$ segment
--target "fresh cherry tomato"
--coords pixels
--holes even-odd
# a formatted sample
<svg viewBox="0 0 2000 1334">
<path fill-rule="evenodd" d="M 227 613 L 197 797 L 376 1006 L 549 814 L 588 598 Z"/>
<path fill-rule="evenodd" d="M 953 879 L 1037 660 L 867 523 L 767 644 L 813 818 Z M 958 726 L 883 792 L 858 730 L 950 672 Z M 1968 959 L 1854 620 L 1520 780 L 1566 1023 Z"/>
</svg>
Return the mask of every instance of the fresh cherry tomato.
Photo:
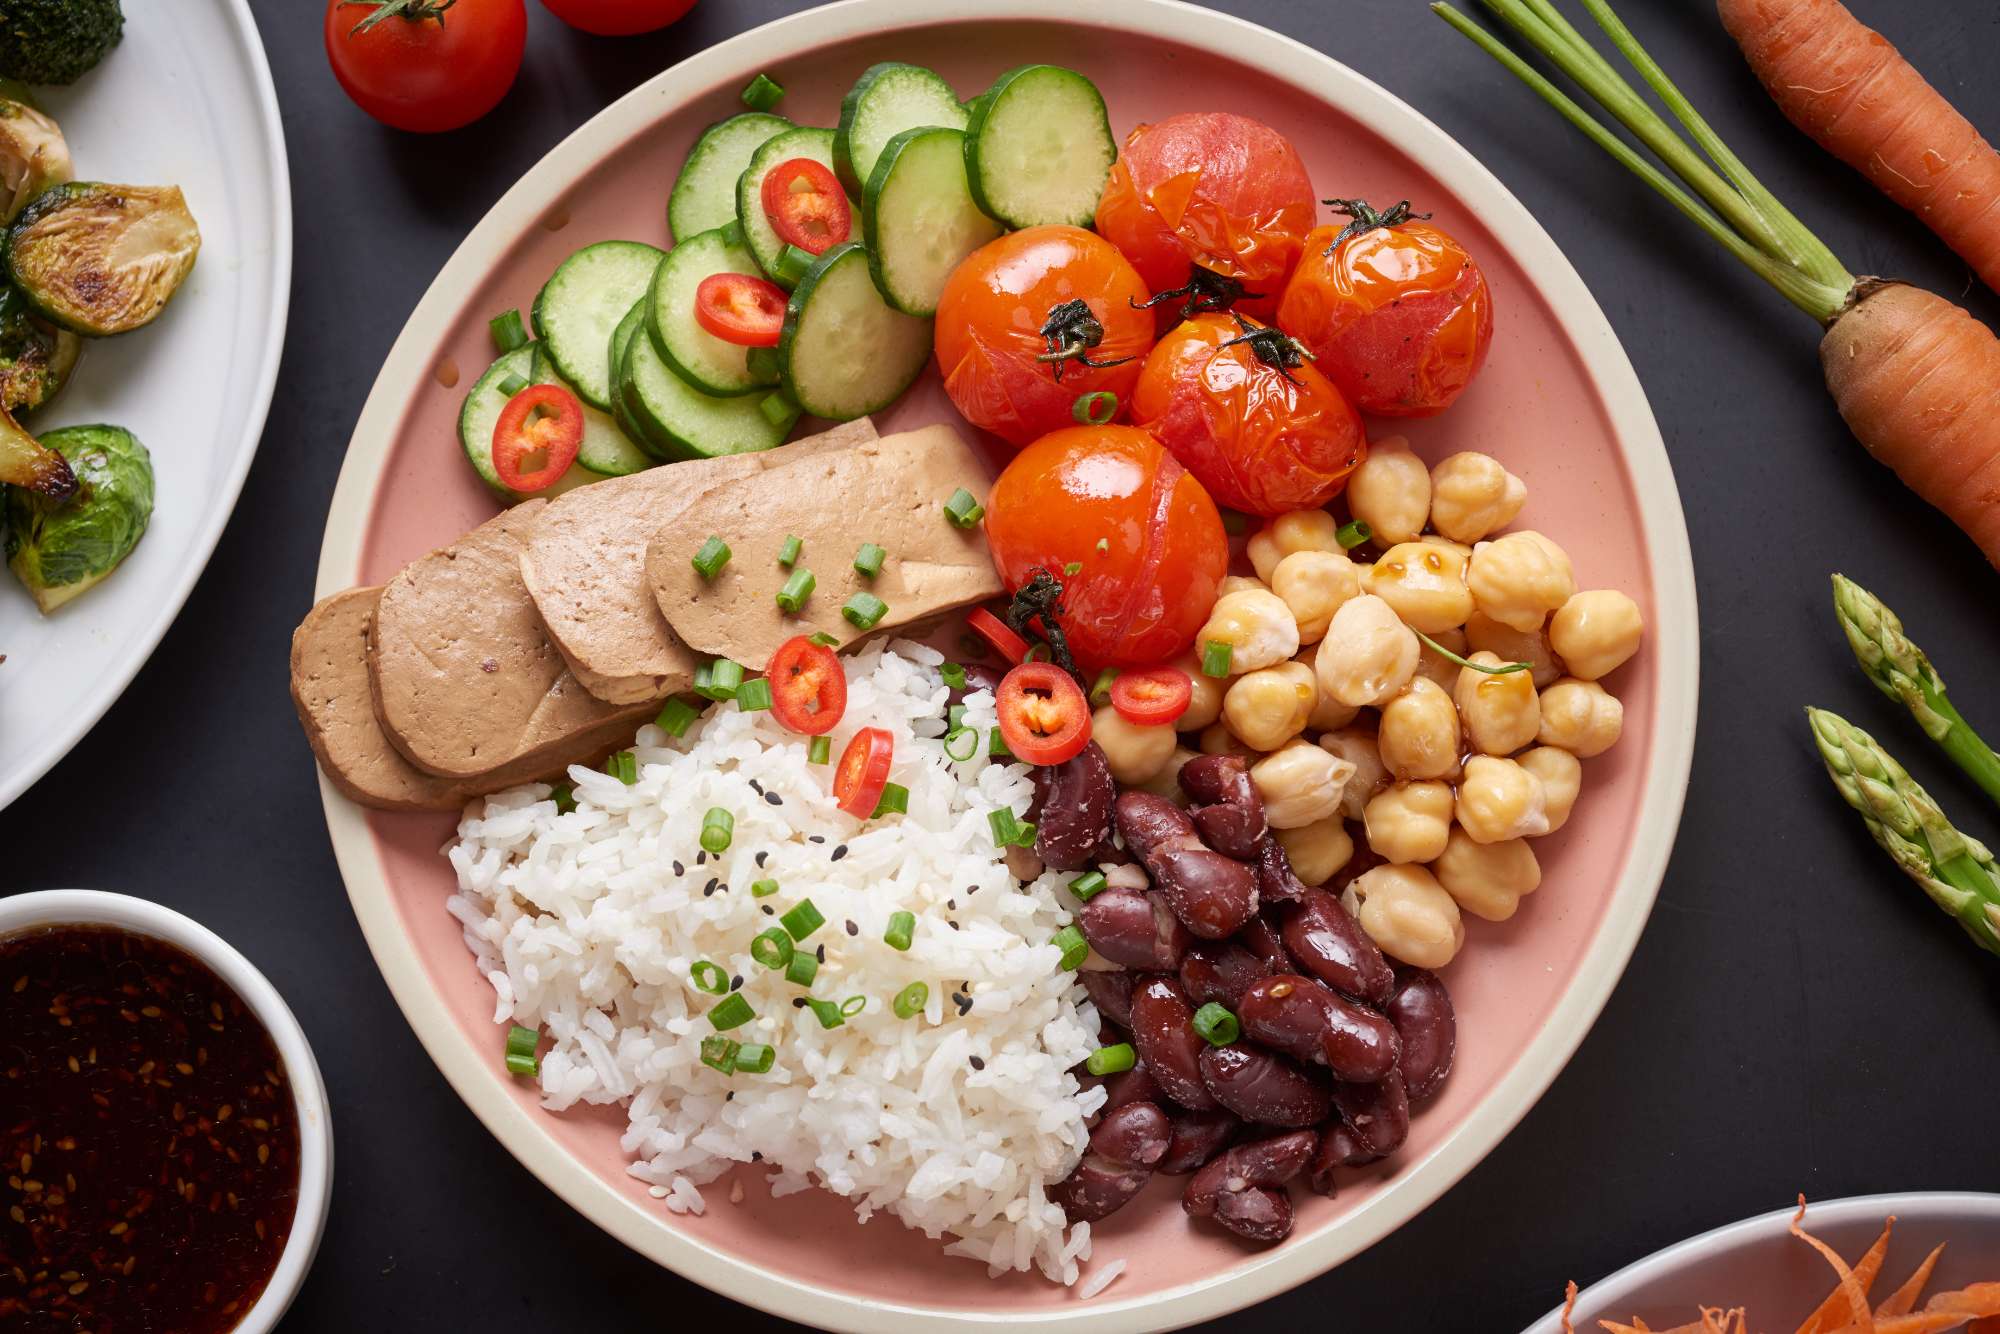
<svg viewBox="0 0 2000 1334">
<path fill-rule="evenodd" d="M 1287 137 L 1256 120 L 1228 113 L 1183 113 L 1137 128 L 1129 135 L 1109 177 L 1096 214 L 1096 230 L 1125 253 L 1155 295 L 1186 287 L 1199 269 L 1233 281 L 1264 300 L 1243 302 L 1246 311 L 1271 309 L 1316 217 L 1315 198 L 1307 170 Z M 1212 301 L 1195 309 L 1219 309 Z"/>
<path fill-rule="evenodd" d="M 477 120 L 493 108 L 513 84 L 522 61 L 527 27 L 523 0 L 415 0 L 400 8 L 391 0 L 328 0 L 323 24 L 325 45 L 335 77 L 349 97 L 372 118 L 400 130 L 430 133 L 456 129 Z"/>
<path fill-rule="evenodd" d="M 949 277 L 941 295 L 935 326 L 936 352 L 948 395 L 968 422 L 998 434 L 1017 448 L 1073 423 L 1076 399 L 1089 393 L 1108 392 L 1126 398 L 1154 337 L 1155 317 L 1141 308 L 1149 293 L 1131 264 L 1107 241 L 1078 227 L 1050 225 L 1021 229 L 990 242 L 962 261 Z"/>
<path fill-rule="evenodd" d="M 852 228 L 851 208 L 844 189 L 827 166 L 803 156 L 780 163 L 767 172 L 761 186 L 761 203 L 774 231 L 784 241 L 816 256 L 849 239 Z"/>
<path fill-rule="evenodd" d="M 1173 724 L 1185 714 L 1191 704 L 1192 682 L 1186 673 L 1176 668 L 1166 667 L 1142 671 L 1124 671 L 1113 681 L 1110 692 L 1110 701 L 1115 711 L 1127 721 L 1140 726 Z"/>
<path fill-rule="evenodd" d="M 1134 420 L 1148 429 L 1195 475 L 1219 504 L 1264 517 L 1321 506 L 1338 493 L 1367 450 L 1361 419 L 1341 394 L 1282 331 L 1230 316 L 1200 315 L 1165 334 L 1148 359 L 1131 400 Z"/>
<path fill-rule="evenodd" d="M 1001 736 L 1015 757 L 1031 765 L 1044 766 L 1062 764 L 1082 751 L 1091 738 L 1091 710 L 1083 691 L 1068 672 L 1048 661 L 1017 664 L 1002 680 L 995 701 Z"/>
<path fill-rule="evenodd" d="M 846 705 L 847 683 L 842 665 L 832 650 L 802 635 L 787 640 L 774 652 L 765 673 L 772 688 L 772 713 L 785 728 L 804 735 L 814 736 L 829 732 L 841 720 Z"/>
<path fill-rule="evenodd" d="M 869 727 L 857 732 L 844 751 L 836 768 L 833 789 L 840 809 L 861 819 L 868 819 L 877 808 L 891 769 L 893 754 L 893 738 L 886 730 Z"/>
<path fill-rule="evenodd" d="M 1379 214 L 1358 201 L 1335 201 L 1356 220 L 1343 227 L 1323 226 L 1308 236 L 1306 251 L 1284 292 L 1276 322 L 1314 352 L 1318 366 L 1361 411 L 1392 416 L 1428 416 L 1444 410 L 1462 393 L 1484 362 L 1492 336 L 1492 296 L 1478 264 L 1450 235 L 1410 213 L 1404 203 Z"/>
<path fill-rule="evenodd" d="M 696 0 L 542 0 L 544 7 L 568 25 L 588 33 L 605 36 L 623 36 L 653 31 L 677 21 L 691 9 Z"/>
<path fill-rule="evenodd" d="M 495 423 L 491 452 L 492 464 L 501 483 L 511 491 L 524 494 L 543 490 L 561 478 L 574 462 L 581 443 L 584 424 L 582 409 L 574 394 L 563 385 L 533 384 L 513 396 L 504 407 Z"/>
<path fill-rule="evenodd" d="M 717 273 L 702 280 L 695 292 L 695 318 L 702 328 L 714 336 L 732 344 L 749 347 L 775 347 L 779 342 L 788 299 L 783 289 L 765 279 L 738 273 Z"/>
<path fill-rule="evenodd" d="M 1073 652 L 1086 666 L 1153 666 L 1187 650 L 1212 607 L 1227 565 L 1227 540 L 1216 507 L 1199 482 L 1148 433 L 1132 426 L 1071 427 L 1043 437 L 1011 461 L 994 485 L 985 522 L 990 553 L 1006 587 L 1016 593 L 1044 570 L 1064 585 L 1059 623 Z"/>
<path fill-rule="evenodd" d="M 967 625 L 990 645 L 1011 664 L 1018 664 L 1025 660 L 1029 651 L 1028 643 L 995 614 L 983 608 L 977 608 L 967 615 Z"/>
</svg>

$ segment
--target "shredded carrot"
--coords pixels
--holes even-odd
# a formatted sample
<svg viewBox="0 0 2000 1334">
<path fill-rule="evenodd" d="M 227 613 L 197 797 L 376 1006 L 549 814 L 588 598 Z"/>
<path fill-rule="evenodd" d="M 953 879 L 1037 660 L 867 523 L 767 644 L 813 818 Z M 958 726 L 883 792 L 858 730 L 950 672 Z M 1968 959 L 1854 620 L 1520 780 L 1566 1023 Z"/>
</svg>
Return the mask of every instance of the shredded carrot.
<svg viewBox="0 0 2000 1334">
<path fill-rule="evenodd" d="M 1944 1248 L 1944 1244 L 1940 1242 L 1931 1252 L 1920 1266 L 1900 1288 L 1876 1308 L 1875 1315 L 1878 1321 L 1888 1317 L 1904 1315 L 1913 1310 L 1916 1302 L 1927 1285 Z"/>
<path fill-rule="evenodd" d="M 1867 1297 L 1885 1259 L 1894 1221 L 1893 1216 L 1886 1220 L 1878 1238 L 1852 1270 L 1853 1284 L 1844 1281 L 1799 1328 L 1796 1334 L 1826 1334 L 1834 1329 L 1844 1328 L 1868 1315 Z M 1801 1196 L 1799 1216 L 1794 1219 L 1792 1230 L 1795 1235 L 1804 1236 L 1800 1223 L 1806 1204 Z M 1806 1238 L 1830 1257 L 1831 1252 L 1811 1238 Z M 1857 1287 L 1859 1292 L 1850 1297 Z"/>
</svg>

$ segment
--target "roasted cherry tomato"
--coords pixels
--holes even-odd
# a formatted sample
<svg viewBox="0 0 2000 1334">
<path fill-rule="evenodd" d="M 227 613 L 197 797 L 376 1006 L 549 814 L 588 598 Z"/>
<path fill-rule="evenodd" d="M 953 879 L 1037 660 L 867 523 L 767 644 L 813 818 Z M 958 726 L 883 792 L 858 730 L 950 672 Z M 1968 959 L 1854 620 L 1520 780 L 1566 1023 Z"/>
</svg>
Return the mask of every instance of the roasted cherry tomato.
<svg viewBox="0 0 2000 1334">
<path fill-rule="evenodd" d="M 1149 294 L 1132 265 L 1107 241 L 1078 227 L 1050 225 L 1023 229 L 991 241 L 961 262 L 946 281 L 935 322 L 936 353 L 948 394 L 968 422 L 998 434 L 1018 448 L 1073 423 L 1076 399 L 1089 393 L 1109 392 L 1125 399 L 1154 340 L 1155 317 L 1141 308 Z"/>
<path fill-rule="evenodd" d="M 523 0 L 417 0 L 398 6 L 391 0 L 327 0 L 323 37 L 332 69 L 343 90 L 367 114 L 386 125 L 407 131 L 440 132 L 462 127 L 490 112 L 512 85 L 522 62 L 527 28 Z"/>
<path fill-rule="evenodd" d="M 1315 196 L 1305 166 L 1288 138 L 1258 121 L 1230 113 L 1183 113 L 1137 128 L 1129 135 L 1108 180 L 1096 214 L 1096 230 L 1125 253 L 1155 295 L 1188 287 L 1197 267 L 1265 299 L 1243 303 L 1246 310 L 1271 310 L 1316 218 Z M 1202 298 L 1217 287 L 1203 278 L 1189 298 Z M 1197 302 L 1191 312 L 1221 308 L 1214 298 Z"/>
<path fill-rule="evenodd" d="M 768 171 L 761 185 L 761 203 L 774 231 L 782 240 L 816 256 L 849 239 L 852 229 L 851 208 L 845 191 L 830 169 L 818 162 L 804 157 L 784 161 Z"/>
<path fill-rule="evenodd" d="M 1082 751 L 1091 738 L 1091 710 L 1083 691 L 1068 672 L 1048 661 L 1017 664 L 1002 680 L 995 701 L 1001 736 L 1015 757 L 1031 765 L 1044 766 L 1062 764 Z"/>
<path fill-rule="evenodd" d="M 869 727 L 857 732 L 844 751 L 835 771 L 833 790 L 840 809 L 861 819 L 868 819 L 877 808 L 891 769 L 893 754 L 893 738 L 886 730 Z"/>
<path fill-rule="evenodd" d="M 702 280 L 695 291 L 695 318 L 704 330 L 728 343 L 749 347 L 774 347 L 779 343 L 788 297 L 779 286 L 759 277 L 736 273 L 717 273 Z"/>
<path fill-rule="evenodd" d="M 596 35 L 621 36 L 653 31 L 677 21 L 692 8 L 695 0 L 542 0 L 545 8 L 571 27 Z"/>
<path fill-rule="evenodd" d="M 1132 398 L 1133 419 L 1150 431 L 1197 477 L 1218 504 L 1265 517 L 1323 505 L 1338 493 L 1367 450 L 1360 416 L 1285 333 L 1240 317 L 1203 314 L 1169 331 L 1149 356 Z"/>
<path fill-rule="evenodd" d="M 802 635 L 786 641 L 774 652 L 765 673 L 772 690 L 772 713 L 785 728 L 804 735 L 821 735 L 837 725 L 845 711 L 847 683 L 842 665 L 832 650 Z"/>
<path fill-rule="evenodd" d="M 1186 673 L 1176 668 L 1167 667 L 1147 670 L 1122 672 L 1111 684 L 1110 701 L 1115 711 L 1127 721 L 1140 726 L 1173 724 L 1185 714 L 1191 704 L 1192 682 Z"/>
<path fill-rule="evenodd" d="M 1199 482 L 1148 433 L 1133 426 L 1073 427 L 1047 435 L 1014 458 L 993 486 L 985 522 L 991 556 L 1009 592 L 1018 592 L 1044 571 L 1062 584 L 1062 607 L 1057 619 L 1073 653 L 1087 666 L 1153 666 L 1187 649 L 1211 609 L 1227 565 L 1227 540 L 1216 507 Z"/>
<path fill-rule="evenodd" d="M 510 490 L 524 494 L 543 490 L 561 478 L 574 462 L 581 443 L 584 424 L 582 409 L 574 394 L 563 385 L 533 384 L 513 396 L 504 407 L 495 423 L 491 452 L 492 463 L 500 482 Z"/>
<path fill-rule="evenodd" d="M 1427 416 L 1442 411 L 1462 393 L 1484 362 L 1492 334 L 1492 297 L 1478 264 L 1452 237 L 1398 205 L 1380 214 L 1358 201 L 1332 201 L 1355 220 L 1344 227 L 1322 226 L 1308 238 L 1306 251 L 1284 292 L 1276 322 L 1314 352 L 1318 366 L 1361 411 L 1392 416 Z"/>
<path fill-rule="evenodd" d="M 1029 651 L 1028 643 L 995 614 L 983 608 L 977 608 L 967 615 L 967 625 L 1010 663 L 1018 664 L 1025 660 Z"/>
</svg>

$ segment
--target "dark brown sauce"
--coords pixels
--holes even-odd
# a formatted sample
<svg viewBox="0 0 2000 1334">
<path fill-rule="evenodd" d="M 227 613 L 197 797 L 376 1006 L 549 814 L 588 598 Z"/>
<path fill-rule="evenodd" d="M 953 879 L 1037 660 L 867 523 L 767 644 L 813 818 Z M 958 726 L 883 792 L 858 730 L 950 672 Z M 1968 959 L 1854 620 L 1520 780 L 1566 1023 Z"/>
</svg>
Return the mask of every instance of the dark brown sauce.
<svg viewBox="0 0 2000 1334">
<path fill-rule="evenodd" d="M 66 925 L 0 938 L 0 1328 L 14 1333 L 219 1334 L 234 1327 L 267 1284 L 291 1231 L 298 1195 L 299 1137 L 284 1065 L 268 1033 L 234 990 L 207 966 L 173 945 L 116 928 Z"/>
</svg>

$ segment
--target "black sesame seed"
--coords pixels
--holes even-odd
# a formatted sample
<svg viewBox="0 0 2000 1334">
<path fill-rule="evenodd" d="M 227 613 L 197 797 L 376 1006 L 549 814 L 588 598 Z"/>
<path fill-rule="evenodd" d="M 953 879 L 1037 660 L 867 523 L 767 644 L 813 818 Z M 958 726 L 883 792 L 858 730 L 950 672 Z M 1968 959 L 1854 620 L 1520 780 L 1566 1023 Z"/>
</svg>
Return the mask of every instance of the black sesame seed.
<svg viewBox="0 0 2000 1334">
<path fill-rule="evenodd" d="M 816 948 L 816 961 L 820 963 L 825 963 L 826 951 L 824 942 Z"/>
<path fill-rule="evenodd" d="M 951 899 L 947 898 L 947 909 L 955 911 L 956 907 L 955 899 Z"/>
<path fill-rule="evenodd" d="M 718 878 L 711 878 L 705 886 L 703 892 L 705 898 L 711 896 L 716 892 L 719 882 Z"/>
<path fill-rule="evenodd" d="M 985 1067 L 985 1063 L 982 1058 L 977 1055 L 973 1055 L 969 1057 L 969 1062 L 973 1070 L 982 1072 Z"/>
<path fill-rule="evenodd" d="M 768 804 L 775 806 L 780 806 L 783 804 L 782 799 L 777 793 L 765 793 L 764 798 Z"/>
<path fill-rule="evenodd" d="M 947 919 L 947 923 L 952 930 L 961 930 L 960 924 L 954 919 Z"/>
<path fill-rule="evenodd" d="M 792 1000 L 792 1006 L 796 1009 L 804 1009 L 808 1001 L 803 997 L 794 997 Z"/>
<path fill-rule="evenodd" d="M 837 862 L 846 856 L 848 851 L 848 846 L 843 843 L 835 847 L 830 856 L 830 860 Z"/>
<path fill-rule="evenodd" d="M 775 909 L 770 905 L 760 905 L 764 914 L 768 916 L 775 916 Z"/>
<path fill-rule="evenodd" d="M 762 1161 L 762 1157 L 761 1152 L 753 1151 L 751 1160 L 753 1163 Z"/>
<path fill-rule="evenodd" d="M 676 859 L 672 864 L 674 873 L 677 877 L 681 877 L 685 875 L 686 869 L 683 863 Z"/>
<path fill-rule="evenodd" d="M 734 1095 L 734 1090 L 731 1090 L 726 1093 L 725 1101 L 733 1101 Z"/>
<path fill-rule="evenodd" d="M 817 844 L 824 844 L 826 840 L 825 836 L 814 834 L 808 836 L 808 841 Z"/>
<path fill-rule="evenodd" d="M 765 866 L 768 858 L 768 850 L 760 850 L 755 855 L 754 860 L 757 867 L 762 868 Z"/>
<path fill-rule="evenodd" d="M 757 779 L 751 778 L 748 782 L 749 787 L 760 795 L 764 794 L 765 790 Z"/>
<path fill-rule="evenodd" d="M 972 998 L 962 992 L 954 991 L 951 998 L 961 1017 L 968 1013 L 973 1003 Z"/>
<path fill-rule="evenodd" d="M 742 974 L 732 976 L 731 983 L 731 990 L 733 991 L 741 988 L 744 980 Z"/>
<path fill-rule="evenodd" d="M 706 850 L 697 853 L 695 863 L 698 867 L 706 864 L 708 857 Z"/>
<path fill-rule="evenodd" d="M 851 937 L 858 936 L 859 930 L 858 925 L 850 919 L 845 922 L 845 927 L 847 934 Z"/>
</svg>

